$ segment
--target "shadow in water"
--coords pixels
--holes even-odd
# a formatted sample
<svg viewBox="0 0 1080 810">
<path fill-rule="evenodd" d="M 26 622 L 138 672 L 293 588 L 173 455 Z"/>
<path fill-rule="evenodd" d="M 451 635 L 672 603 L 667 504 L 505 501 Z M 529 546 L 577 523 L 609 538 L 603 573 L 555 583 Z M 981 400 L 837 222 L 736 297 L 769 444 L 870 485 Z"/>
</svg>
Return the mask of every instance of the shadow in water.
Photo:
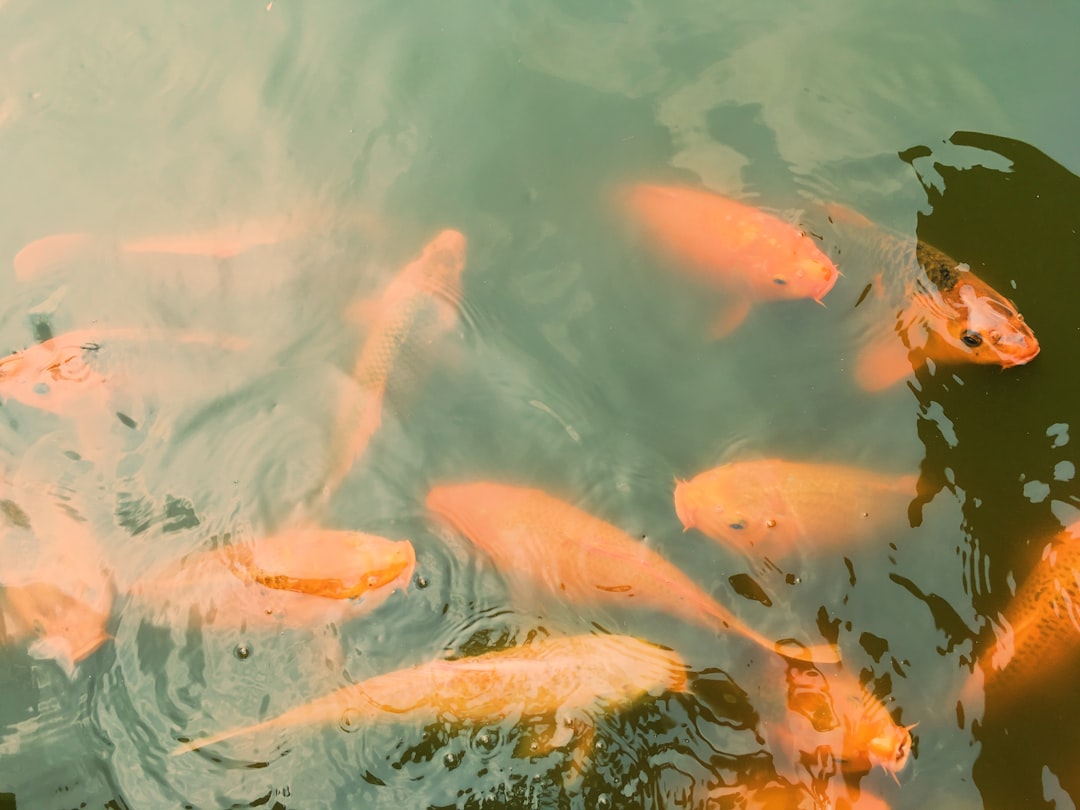
<svg viewBox="0 0 1080 810">
<path fill-rule="evenodd" d="M 921 406 L 919 434 L 925 445 L 924 477 L 951 482 L 963 497 L 965 586 L 978 614 L 985 618 L 974 654 L 979 657 L 995 641 L 991 626 L 1038 559 L 1047 540 L 1070 520 L 1080 502 L 1075 475 L 1078 453 L 1068 437 L 1080 410 L 1080 390 L 1070 361 L 1080 353 L 1075 305 L 1080 256 L 1080 178 L 1032 146 L 1006 137 L 959 131 L 950 138 L 949 154 L 971 154 L 970 166 L 945 165 L 926 147 L 915 147 L 900 155 L 913 166 L 927 191 L 933 212 L 919 217 L 918 237 L 965 263 L 991 285 L 1013 299 L 1039 339 L 1042 354 L 1029 365 L 1002 371 L 995 367 L 943 367 L 918 372 L 914 390 Z M 973 723 L 973 734 L 982 745 L 973 773 L 987 808 L 1046 807 L 1043 785 L 1047 768 L 1074 799 L 1080 798 L 1080 769 L 1075 766 L 1080 740 L 1075 718 L 1080 710 L 1080 694 L 1069 688 L 1072 671 L 1055 672 L 1044 685 L 1006 710 L 990 698 L 983 717 Z M 1013 164 L 1003 171 L 999 155 Z"/>
</svg>

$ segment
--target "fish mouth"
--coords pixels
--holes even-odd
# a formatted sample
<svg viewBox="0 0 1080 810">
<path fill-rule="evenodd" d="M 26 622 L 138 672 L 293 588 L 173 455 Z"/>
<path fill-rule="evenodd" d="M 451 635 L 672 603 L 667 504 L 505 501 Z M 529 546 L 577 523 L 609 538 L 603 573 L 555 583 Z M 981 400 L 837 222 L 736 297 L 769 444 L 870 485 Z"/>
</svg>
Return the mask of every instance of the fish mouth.
<svg viewBox="0 0 1080 810">
<path fill-rule="evenodd" d="M 674 504 L 677 517 L 684 526 L 684 531 L 688 530 L 693 527 L 694 522 L 691 508 L 687 501 L 688 499 L 686 490 L 687 482 L 675 479 Z"/>
<path fill-rule="evenodd" d="M 1001 364 L 1003 368 L 1008 368 L 1027 364 L 1039 355 L 1041 348 L 1038 343 L 1033 343 L 1026 347 L 1026 351 L 1017 354 L 1003 355 L 1001 358 Z"/>
</svg>

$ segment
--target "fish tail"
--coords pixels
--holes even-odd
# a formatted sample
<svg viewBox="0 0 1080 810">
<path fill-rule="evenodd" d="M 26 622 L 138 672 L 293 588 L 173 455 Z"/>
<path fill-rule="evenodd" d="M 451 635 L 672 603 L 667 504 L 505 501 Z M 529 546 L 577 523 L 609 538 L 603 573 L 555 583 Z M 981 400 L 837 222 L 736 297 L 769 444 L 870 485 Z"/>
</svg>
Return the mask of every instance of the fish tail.
<svg viewBox="0 0 1080 810">
<path fill-rule="evenodd" d="M 311 703 L 291 709 L 273 718 L 252 725 L 235 727 L 215 734 L 202 737 L 186 742 L 171 751 L 170 755 L 175 756 L 237 737 L 249 735 L 258 732 L 289 728 L 295 726 L 320 724 L 334 721 L 345 723 L 346 714 L 359 714 L 358 721 L 369 714 L 365 706 L 371 703 L 365 692 L 355 687 L 347 687 Z M 364 698 L 366 702 L 357 698 Z M 356 702 L 356 706 L 349 705 Z"/>
<path fill-rule="evenodd" d="M 263 730 L 272 727 L 276 721 L 273 720 L 250 726 L 233 728 L 219 733 L 198 738 L 183 743 L 170 751 L 170 756 L 176 756 L 203 748 L 241 735 Z"/>
<path fill-rule="evenodd" d="M 774 652 L 786 658 L 813 664 L 818 663 L 836 664 L 840 662 L 839 650 L 831 644 L 807 646 L 792 639 L 773 640 L 754 630 L 731 614 L 724 612 L 714 615 L 724 628 L 735 632 L 764 649 Z"/>
</svg>

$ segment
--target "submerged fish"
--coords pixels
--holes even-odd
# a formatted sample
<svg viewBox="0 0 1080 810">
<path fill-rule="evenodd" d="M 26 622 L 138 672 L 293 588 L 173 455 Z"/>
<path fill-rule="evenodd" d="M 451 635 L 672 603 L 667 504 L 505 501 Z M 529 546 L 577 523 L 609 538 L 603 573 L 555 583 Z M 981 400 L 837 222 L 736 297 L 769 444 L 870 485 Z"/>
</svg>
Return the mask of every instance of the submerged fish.
<svg viewBox="0 0 1080 810">
<path fill-rule="evenodd" d="M 105 629 L 109 618 L 108 614 L 99 610 L 95 606 L 72 595 L 51 582 L 39 581 L 0 587 L 0 615 L 4 631 L 15 644 L 31 639 L 28 651 L 32 657 L 54 659 L 70 677 L 74 672 L 75 665 L 87 657 L 112 637 Z"/>
<path fill-rule="evenodd" d="M 723 786 L 710 793 L 710 799 L 716 802 L 718 807 L 737 807 L 744 810 L 888 810 L 889 805 L 879 798 L 863 790 L 854 798 L 850 794 L 823 802 L 804 784 L 794 784 L 782 781 L 776 781 L 762 787 L 753 789 L 742 787 Z"/>
<path fill-rule="evenodd" d="M 704 282 L 724 289 L 731 300 L 718 320 L 713 331 L 718 337 L 733 330 L 742 322 L 754 301 L 809 298 L 819 302 L 833 286 L 839 274 L 834 264 L 802 230 L 752 206 L 701 189 L 635 184 L 625 193 L 625 204 L 631 213 L 663 248 L 677 259 L 680 267 Z"/>
<path fill-rule="evenodd" d="M 379 225 L 375 216 L 362 212 L 329 215 L 316 212 L 303 215 L 285 215 L 246 221 L 202 231 L 151 236 L 126 240 L 117 244 L 90 233 L 76 232 L 51 234 L 28 243 L 14 256 L 13 263 L 16 278 L 26 281 L 89 251 L 107 250 L 134 255 L 155 254 L 181 256 L 199 256 L 222 259 L 232 258 L 252 250 L 344 227 L 359 227 L 366 230 L 375 230 Z"/>
<path fill-rule="evenodd" d="M 97 536 L 88 523 L 76 515 L 68 501 L 56 497 L 48 485 L 22 483 L 13 488 L 5 482 L 0 489 L 14 499 L 4 498 L 4 519 L 0 524 L 0 628 L 13 643 L 29 642 L 28 651 L 32 657 L 54 660 L 71 678 L 77 665 L 111 637 L 105 630 L 112 609 L 114 589 Z"/>
<path fill-rule="evenodd" d="M 222 622 L 295 626 L 349 618 L 374 609 L 396 589 L 406 587 L 415 570 L 415 553 L 409 540 L 394 541 L 362 532 L 303 528 L 190 555 L 162 572 L 134 582 L 129 592 L 149 603 L 199 604 L 207 624 Z"/>
<path fill-rule="evenodd" d="M 105 388 L 106 377 L 94 368 L 94 357 L 111 342 L 139 343 L 151 340 L 190 344 L 204 344 L 234 350 L 245 347 L 246 341 L 232 336 L 180 330 L 133 328 L 80 329 L 59 335 L 0 359 L 0 397 L 13 399 L 31 407 L 66 416 L 83 413 L 92 405 L 103 405 L 107 395 Z"/>
<path fill-rule="evenodd" d="M 969 363 L 1010 367 L 1026 364 L 1038 355 L 1040 348 L 1036 337 L 1013 302 L 986 283 L 967 267 L 933 246 L 920 241 L 914 241 L 872 225 L 865 217 L 833 204 L 827 208 L 837 224 L 854 223 L 859 227 L 847 229 L 856 239 L 848 260 L 861 260 L 881 270 L 876 298 L 883 301 L 894 317 L 892 332 L 871 338 L 856 357 L 855 372 L 857 383 L 867 391 L 881 390 L 895 384 L 929 361 L 945 365 Z"/>
<path fill-rule="evenodd" d="M 877 765 L 894 777 L 905 767 L 911 753 L 912 739 L 909 731 L 914 725 L 905 727 L 897 724 L 882 702 L 867 689 L 851 671 L 841 667 L 829 669 L 827 676 L 815 667 L 791 661 L 786 672 L 786 701 L 788 709 L 787 721 L 779 731 L 782 737 L 801 751 L 812 752 L 823 746 L 830 748 L 834 760 L 843 772 L 867 772 Z"/>
<path fill-rule="evenodd" d="M 401 720 L 427 722 L 447 714 L 456 721 L 497 722 L 513 716 L 555 715 L 557 725 L 564 729 L 572 715 L 597 705 L 609 710 L 623 707 L 648 694 L 687 691 L 686 667 L 677 654 L 628 636 L 583 635 L 535 641 L 526 645 L 454 660 L 437 660 L 369 678 L 266 721 L 187 742 L 172 752 L 178 754 L 204 747 L 239 735 L 305 725 L 347 722 L 350 726 Z M 553 741 L 555 748 L 569 740 Z"/>
<path fill-rule="evenodd" d="M 785 556 L 810 543 L 813 551 L 828 546 L 840 546 L 871 533 L 906 514 L 905 507 L 916 495 L 917 475 L 885 475 L 859 467 L 771 458 L 732 462 L 701 473 L 688 481 L 676 481 L 674 501 L 677 514 L 685 529 L 696 528 L 708 536 L 742 551 L 762 555 Z"/>
<path fill-rule="evenodd" d="M 1056 534 L 1043 550 L 1041 558 L 1020 586 L 1004 610 L 1004 632 L 979 659 L 987 697 L 1001 707 L 1008 707 L 1046 679 L 1060 673 L 1065 665 L 1075 660 L 1080 652 L 1080 519 Z M 975 674 L 965 687 L 965 697 L 970 697 L 977 684 Z"/>
<path fill-rule="evenodd" d="M 540 490 L 483 482 L 435 487 L 427 494 L 427 506 L 490 556 L 498 569 L 515 583 L 517 592 L 528 592 L 536 583 L 560 598 L 579 604 L 599 603 L 648 607 L 675 615 L 687 622 L 717 631 L 732 630 L 765 648 L 789 655 L 789 651 L 750 628 L 712 598 L 665 558 L 614 526 Z M 811 660 L 836 661 L 836 650 L 830 647 L 804 648 L 800 644 L 795 655 Z"/>
<path fill-rule="evenodd" d="M 453 329 L 457 322 L 461 293 L 461 274 L 465 266 L 467 239 L 459 231 L 448 229 L 439 233 L 422 251 L 421 255 L 405 266 L 386 288 L 377 300 L 360 302 L 352 306 L 353 317 L 367 323 L 367 333 L 352 373 L 361 393 L 359 408 L 353 402 L 345 403 L 339 422 L 348 438 L 338 448 L 324 485 L 324 491 L 332 492 L 362 455 L 382 421 L 384 403 L 391 381 L 409 359 L 409 354 L 421 347 L 425 349 Z"/>
</svg>

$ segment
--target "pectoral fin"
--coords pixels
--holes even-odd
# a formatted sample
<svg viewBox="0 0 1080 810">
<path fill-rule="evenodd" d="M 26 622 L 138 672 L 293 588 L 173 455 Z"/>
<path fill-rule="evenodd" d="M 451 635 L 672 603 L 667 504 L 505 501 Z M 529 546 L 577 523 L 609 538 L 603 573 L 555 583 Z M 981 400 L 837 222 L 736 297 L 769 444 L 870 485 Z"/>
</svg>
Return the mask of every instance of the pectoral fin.
<svg viewBox="0 0 1080 810">
<path fill-rule="evenodd" d="M 707 333 L 709 339 L 715 340 L 725 338 L 733 332 L 743 323 L 751 309 L 752 303 L 749 298 L 741 297 L 735 297 L 721 311 L 710 327 Z"/>
<path fill-rule="evenodd" d="M 889 333 L 865 346 L 859 353 L 855 362 L 855 376 L 857 384 L 864 390 L 871 392 L 884 390 L 911 375 L 913 370 L 908 350 L 896 334 Z"/>
</svg>

